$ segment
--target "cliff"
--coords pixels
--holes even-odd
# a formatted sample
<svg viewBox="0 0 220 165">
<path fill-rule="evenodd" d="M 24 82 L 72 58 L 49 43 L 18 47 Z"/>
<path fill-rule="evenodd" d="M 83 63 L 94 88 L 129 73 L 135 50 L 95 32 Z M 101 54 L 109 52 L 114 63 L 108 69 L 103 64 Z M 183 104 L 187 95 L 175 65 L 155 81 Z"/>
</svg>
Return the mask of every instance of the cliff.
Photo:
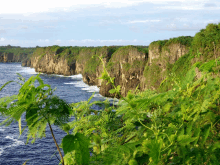
<svg viewBox="0 0 220 165">
<path fill-rule="evenodd" d="M 10 46 L 1 46 L 0 49 L 0 62 L 21 62 L 26 59 L 28 58 L 28 56 L 32 55 L 32 54 L 35 49 L 33 48 L 25 48 L 15 47 L 8 45 Z"/>
<path fill-rule="evenodd" d="M 143 91 L 147 89 L 166 91 L 172 88 L 172 84 L 175 82 L 180 81 L 184 78 L 186 73 L 193 64 L 196 64 L 200 70 L 211 70 L 220 71 L 216 61 L 220 55 L 220 25 L 209 24 L 207 28 L 202 30 L 193 37 L 187 36 L 183 36 L 166 40 L 152 42 L 148 47 L 134 46 L 114 47 L 116 46 L 105 47 L 62 47 L 56 46 L 41 48 L 37 48 L 32 56 L 23 61 L 22 65 L 34 67 L 39 72 L 61 74 L 65 75 L 78 74 L 82 74 L 84 82 L 90 85 L 97 85 L 100 89 L 100 95 L 112 97 L 115 95 L 110 94 L 109 91 L 112 87 L 109 83 L 107 86 L 105 81 L 97 78 L 101 77 L 103 70 L 103 66 L 99 58 L 101 58 L 111 77 L 114 77 L 115 86 L 120 85 L 121 87 L 121 95 L 126 96 L 129 90 L 133 91 L 136 89 Z M 203 67 L 202 63 L 209 61 L 212 60 L 208 69 Z"/>
<path fill-rule="evenodd" d="M 143 75 L 144 67 L 146 63 L 147 59 L 147 50 L 145 49 L 138 49 L 138 47 L 130 46 L 126 46 L 117 50 L 112 56 L 109 62 L 108 61 L 107 69 L 110 74 L 111 77 L 115 77 L 114 82 L 115 86 L 121 85 L 121 94 L 124 98 L 126 96 L 129 90 L 135 91 L 136 88 L 141 89 L 140 85 L 141 79 Z M 110 84 L 106 86 L 106 82 L 101 83 L 100 93 L 101 95 L 111 97 L 115 95 L 110 94 L 109 91 L 112 87 Z"/>
<path fill-rule="evenodd" d="M 150 87 L 148 81 L 154 73 L 154 71 L 145 67 L 152 65 L 151 69 L 155 64 L 164 70 L 166 69 L 166 63 L 172 63 L 174 62 L 187 51 L 186 47 L 178 43 L 169 46 L 170 50 L 168 51 L 164 48 L 160 50 L 160 48 L 154 45 L 154 47 L 150 46 L 149 49 L 149 56 L 148 53 L 148 48 L 144 47 L 132 46 L 116 47 L 112 46 L 108 47 L 107 46 L 101 47 L 61 47 L 57 46 L 37 48 L 33 55 L 28 59 L 27 59 L 22 62 L 22 66 L 29 66 L 35 68 L 36 71 L 50 74 L 54 73 L 55 74 L 69 75 L 76 74 L 82 74 L 84 82 L 90 85 L 95 85 L 100 87 L 100 94 L 104 96 L 111 97 L 115 96 L 108 92 L 112 87 L 109 83 L 107 86 L 105 81 L 104 83 L 100 78 L 103 71 L 103 65 L 98 57 L 100 57 L 104 63 L 111 77 L 115 77 L 114 82 L 116 86 L 119 85 L 121 86 L 121 94 L 124 98 L 130 90 L 134 91 L 136 89 L 142 91 Z M 149 76 L 143 73 L 149 72 Z M 158 83 L 162 80 L 158 79 Z M 170 59 L 167 61 L 165 60 Z"/>
<path fill-rule="evenodd" d="M 103 46 L 105 47 L 89 48 L 85 48 L 80 51 L 78 57 L 76 61 L 76 73 L 78 74 L 82 74 L 83 76 L 83 81 L 88 84 L 91 85 L 95 85 L 99 87 L 101 87 L 102 80 L 97 78 L 101 77 L 101 75 L 103 71 L 103 65 L 100 60 L 99 58 L 103 59 L 104 65 L 108 65 L 107 64 L 112 55 L 117 49 L 117 48 L 113 46 L 111 47 Z"/>
<path fill-rule="evenodd" d="M 143 89 L 155 89 L 159 88 L 160 85 L 163 80 L 167 77 L 168 77 L 171 72 L 172 66 L 179 58 L 188 53 L 189 53 L 190 48 L 193 38 L 189 36 L 184 37 L 182 36 L 177 38 L 173 38 L 169 40 L 158 41 L 152 42 L 149 46 L 149 59 L 144 71 L 144 78 L 142 79 Z"/>
</svg>

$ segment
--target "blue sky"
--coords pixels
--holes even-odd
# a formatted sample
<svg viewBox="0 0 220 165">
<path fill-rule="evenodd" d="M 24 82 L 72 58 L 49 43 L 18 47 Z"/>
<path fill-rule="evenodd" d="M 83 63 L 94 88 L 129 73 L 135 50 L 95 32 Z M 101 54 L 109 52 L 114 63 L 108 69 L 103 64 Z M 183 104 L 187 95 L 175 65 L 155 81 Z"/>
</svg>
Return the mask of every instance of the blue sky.
<svg viewBox="0 0 220 165">
<path fill-rule="evenodd" d="M 121 0 L 120 3 L 116 0 L 79 0 L 79 2 L 67 0 L 40 0 L 36 1 L 24 0 L 8 0 L 3 2 L 0 7 L 0 46 L 9 45 L 26 47 L 45 46 L 57 45 L 64 46 L 93 46 L 126 45 L 148 45 L 153 41 L 167 39 L 180 36 L 193 36 L 202 29 L 209 23 L 220 23 L 220 0 Z"/>
</svg>

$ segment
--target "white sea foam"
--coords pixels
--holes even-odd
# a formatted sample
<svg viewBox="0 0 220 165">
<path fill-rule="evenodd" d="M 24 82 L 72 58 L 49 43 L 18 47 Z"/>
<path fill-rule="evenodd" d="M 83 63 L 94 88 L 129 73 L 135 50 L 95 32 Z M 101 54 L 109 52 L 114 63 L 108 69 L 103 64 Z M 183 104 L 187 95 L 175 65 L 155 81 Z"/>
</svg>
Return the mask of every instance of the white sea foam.
<svg viewBox="0 0 220 165">
<path fill-rule="evenodd" d="M 100 94 L 94 94 L 94 97 L 102 98 L 103 96 Z"/>
<path fill-rule="evenodd" d="M 0 147 L 0 156 L 1 156 L 4 150 L 4 149 Z"/>
<path fill-rule="evenodd" d="M 90 86 L 86 84 L 82 81 L 82 80 L 80 81 L 76 81 L 74 84 L 75 87 L 85 88 Z"/>
<path fill-rule="evenodd" d="M 36 70 L 34 68 L 26 67 L 22 67 L 22 70 L 18 72 L 24 72 L 30 74 L 37 74 L 39 73 L 34 71 Z"/>
<path fill-rule="evenodd" d="M 77 74 L 79 75 L 74 75 L 70 76 L 72 79 L 77 80 L 82 80 L 83 76 L 82 78 L 82 74 Z"/>
<path fill-rule="evenodd" d="M 73 82 L 69 82 L 71 83 L 63 83 L 66 84 L 76 84 Z"/>
<path fill-rule="evenodd" d="M 25 145 L 25 143 L 21 141 L 20 142 L 17 138 L 16 140 L 13 136 L 7 136 L 4 138 L 12 140 L 13 142 L 14 140 L 14 143 L 5 147 L 5 148 L 14 147 L 21 145 Z"/>
<path fill-rule="evenodd" d="M 96 86 L 89 86 L 82 88 L 82 90 L 86 90 L 88 92 L 99 92 L 100 89 Z"/>
<path fill-rule="evenodd" d="M 9 139 L 13 141 L 12 144 L 5 146 L 0 148 L 0 156 L 4 151 L 4 149 L 18 146 L 23 145 L 25 145 L 25 143 L 17 139 L 16 139 L 12 136 L 6 136 L 5 139 Z"/>
<path fill-rule="evenodd" d="M 78 81 L 66 83 L 63 84 L 75 85 L 73 86 L 81 88 L 81 90 L 86 90 L 88 92 L 99 92 L 99 88 L 96 86 L 90 86 L 86 84 L 81 80 L 82 81 Z"/>
<path fill-rule="evenodd" d="M 5 128 L 0 128 L 0 132 L 4 132 L 5 130 Z"/>
<path fill-rule="evenodd" d="M 82 80 L 82 75 L 81 74 L 68 76 L 55 74 L 52 74 L 52 75 L 60 77 L 69 77 L 73 79 L 74 80 Z"/>
</svg>

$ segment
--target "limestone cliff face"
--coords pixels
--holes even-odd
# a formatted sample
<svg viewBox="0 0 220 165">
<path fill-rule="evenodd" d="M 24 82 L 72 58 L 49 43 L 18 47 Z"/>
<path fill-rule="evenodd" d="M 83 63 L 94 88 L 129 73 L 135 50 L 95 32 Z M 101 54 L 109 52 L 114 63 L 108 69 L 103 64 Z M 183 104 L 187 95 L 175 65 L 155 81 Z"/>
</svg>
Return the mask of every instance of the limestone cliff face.
<svg viewBox="0 0 220 165">
<path fill-rule="evenodd" d="M 83 76 L 83 81 L 88 84 L 91 85 L 95 85 L 99 87 L 101 87 L 102 80 L 97 78 L 101 77 L 101 75 L 103 71 L 103 65 L 98 57 L 100 57 L 104 63 L 104 65 L 106 65 L 115 49 L 114 47 L 110 47 L 104 46 L 105 47 L 97 48 L 93 48 L 83 49 L 81 52 L 80 50 L 78 58 L 76 61 L 76 73 L 78 74 L 82 74 Z"/>
<path fill-rule="evenodd" d="M 84 73 L 87 61 L 92 57 L 92 53 L 90 49 L 84 49 L 79 52 L 79 57 L 76 61 L 76 65 L 75 72 L 77 74 L 82 74 L 83 76 L 83 81 L 88 84 L 91 85 L 96 85 L 96 78 L 94 74 L 88 74 Z"/>
<path fill-rule="evenodd" d="M 21 65 L 25 67 L 32 67 L 31 62 L 31 58 L 26 58 L 22 60 L 22 64 Z"/>
<path fill-rule="evenodd" d="M 176 62 L 179 58 L 189 52 L 189 47 L 186 46 L 177 42 L 177 43 L 166 44 L 163 46 L 160 45 L 155 42 L 149 45 L 149 59 L 147 64 L 145 67 L 144 74 L 145 74 L 142 80 L 141 79 L 142 88 L 145 89 L 157 89 L 162 81 L 166 78 L 169 67 L 170 66 Z"/>
<path fill-rule="evenodd" d="M 74 75 L 75 73 L 75 63 L 69 65 L 66 59 L 64 58 L 59 58 L 54 54 L 47 54 L 42 57 L 40 56 L 35 56 L 31 58 L 31 62 L 30 60 L 29 63 L 30 67 L 36 68 L 35 69 L 36 72 L 40 72 L 50 74 L 59 74 L 68 76 L 69 75 Z"/>
<path fill-rule="evenodd" d="M 147 57 L 146 53 L 138 51 L 138 49 L 132 46 L 127 46 L 129 47 L 123 47 L 121 48 L 113 54 L 108 64 L 108 70 L 110 74 L 111 77 L 115 77 L 114 84 L 115 82 L 115 86 L 120 85 L 121 87 L 121 94 L 123 97 L 127 95 L 128 90 L 132 90 L 134 91 L 139 85 L 138 89 L 140 89 L 140 81 L 143 75 L 144 68 L 147 58 Z M 110 84 L 106 86 L 106 82 L 101 83 L 100 93 L 101 95 L 110 97 L 114 96 L 108 92 L 112 87 Z"/>
<path fill-rule="evenodd" d="M 120 48 L 110 47 L 97 47 L 69 48 L 53 47 L 41 48 L 37 48 L 33 56 L 24 60 L 21 65 L 33 67 L 36 71 L 51 74 L 58 74 L 67 75 L 82 74 L 84 82 L 90 85 L 95 85 L 100 87 L 100 94 L 109 97 L 115 96 L 111 94 L 108 91 L 113 88 L 110 84 L 106 85 L 106 82 L 97 78 L 101 77 L 103 70 L 103 65 L 98 57 L 100 57 L 104 63 L 111 77 L 115 77 L 114 82 L 116 86 L 121 85 L 121 94 L 123 97 L 127 95 L 128 91 L 138 89 L 142 91 L 146 89 L 156 89 L 160 83 L 165 77 L 164 74 L 167 69 L 168 64 L 173 64 L 176 60 L 189 51 L 186 46 L 177 43 L 175 44 L 171 44 L 165 47 L 150 45 L 148 55 L 147 49 L 134 46 L 125 46 Z"/>
<path fill-rule="evenodd" d="M 189 52 L 189 48 L 184 45 L 183 45 L 179 43 L 174 43 L 176 44 L 172 44 L 165 47 L 162 47 L 162 50 L 159 45 L 155 46 L 150 45 L 149 48 L 149 64 L 152 64 L 152 61 L 155 59 L 165 59 L 170 63 L 172 64 L 180 58 L 180 57 Z"/>
<path fill-rule="evenodd" d="M 20 62 L 27 57 L 27 54 L 24 54 L 14 55 L 14 53 L 8 53 L 4 52 L 2 53 L 1 51 L 0 56 L 0 62 L 5 62 L 3 63 L 8 62 Z"/>
</svg>

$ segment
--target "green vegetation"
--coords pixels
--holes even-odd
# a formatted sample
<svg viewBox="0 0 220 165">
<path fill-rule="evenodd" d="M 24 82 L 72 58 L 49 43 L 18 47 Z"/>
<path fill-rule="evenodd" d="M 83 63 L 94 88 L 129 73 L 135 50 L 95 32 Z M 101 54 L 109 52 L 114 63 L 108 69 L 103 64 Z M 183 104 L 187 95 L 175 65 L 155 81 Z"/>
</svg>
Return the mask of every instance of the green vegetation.
<svg viewBox="0 0 220 165">
<path fill-rule="evenodd" d="M 12 54 L 16 57 L 13 57 L 14 61 L 19 61 L 24 59 L 28 57 L 28 56 L 32 56 L 32 55 L 35 50 L 35 48 L 25 48 L 13 46 L 7 45 L 9 46 L 0 46 L 0 55 L 5 55 Z"/>
<path fill-rule="evenodd" d="M 159 50 L 160 58 L 152 60 L 152 64 L 149 66 L 145 65 L 144 77 L 145 75 L 147 85 L 159 91 L 166 91 L 171 89 L 173 87 L 169 84 L 173 84 L 173 76 L 180 81 L 184 81 L 185 76 L 189 69 L 194 63 L 198 67 L 200 71 L 206 71 L 211 72 L 215 74 L 219 73 L 219 68 L 220 70 L 218 59 L 219 55 L 220 29 L 220 24 L 208 24 L 206 28 L 197 33 L 193 38 L 189 36 L 183 37 L 183 36 L 176 38 L 171 38 L 170 40 L 158 41 L 152 42 L 149 47 L 153 50 L 159 46 Z M 169 52 L 168 46 L 177 43 L 179 43 L 186 46 L 189 51 L 184 55 L 177 60 L 174 64 L 170 64 L 170 63 L 166 56 L 162 54 L 162 50 L 166 50 Z M 165 81 L 161 86 L 160 83 L 165 80 Z M 204 64 L 206 67 L 208 68 L 204 68 Z M 164 69 L 166 71 L 160 71 Z M 156 76 L 152 75 L 156 74 Z"/>
<path fill-rule="evenodd" d="M 191 52 L 192 55 L 196 56 L 198 52 L 202 53 L 203 55 L 203 59 L 199 59 L 205 61 L 206 61 L 210 59 L 211 58 L 215 58 L 215 55 L 213 54 L 217 53 L 217 52 L 220 47 L 219 40 L 220 42 L 220 22 L 217 26 L 217 24 L 208 24 L 205 29 L 200 30 L 200 32 L 196 34 L 192 43 L 192 47 Z"/>
<path fill-rule="evenodd" d="M 169 39 L 167 43 L 166 41 L 165 47 L 166 46 L 173 44 L 179 44 L 184 45 L 188 47 L 190 47 L 193 40 L 193 37 L 189 36 L 179 36 L 181 37 L 173 38 Z"/>
<path fill-rule="evenodd" d="M 66 55 L 71 52 L 67 50 L 74 50 L 74 56 L 79 62 L 86 63 L 85 72 L 93 74 L 97 66 L 103 64 L 103 72 L 100 78 L 106 81 L 114 87 L 108 92 L 121 97 L 118 106 L 111 106 L 107 100 L 102 102 L 91 102 L 92 97 L 86 101 L 69 104 L 55 96 L 52 95 L 53 91 L 49 85 L 43 83 L 39 76 L 33 77 L 26 81 L 20 76 L 21 84 L 21 88 L 18 95 L 0 99 L 0 113 L 7 118 L 2 124 L 8 125 L 13 121 L 18 121 L 21 134 L 23 132 L 20 124 L 22 114 L 26 113 L 24 120 L 26 120 L 28 132 L 27 139 L 33 138 L 33 143 L 36 138 L 42 138 L 45 134 L 45 129 L 47 125 L 51 128 L 51 132 L 54 138 L 52 125 L 58 125 L 67 135 L 63 138 L 60 146 L 55 142 L 61 158 L 61 164 L 70 165 L 92 164 L 105 165 L 113 165 L 117 164 L 128 165 L 193 164 L 201 164 L 218 165 L 220 161 L 220 105 L 219 101 L 220 95 L 220 78 L 219 72 L 220 66 L 219 52 L 220 30 L 219 32 L 220 25 L 210 24 L 193 38 L 189 37 L 182 37 L 165 41 L 153 42 L 149 47 L 159 45 L 160 51 L 169 44 L 174 43 L 180 43 L 189 47 L 190 51 L 178 59 L 174 64 L 170 64 L 168 58 L 154 59 L 152 64 L 146 63 L 144 74 L 147 81 L 149 89 L 142 92 L 134 91 L 129 91 L 126 97 L 122 97 L 120 93 L 121 87 L 114 84 L 114 77 L 110 77 L 108 71 L 114 69 L 115 65 L 120 58 L 128 54 L 128 48 L 137 49 L 133 46 L 122 47 L 118 49 L 106 47 L 98 48 L 70 48 L 60 49 L 56 47 L 52 51 L 63 50 L 58 54 Z M 128 70 L 132 67 L 136 67 L 140 65 L 139 61 L 136 61 L 132 64 L 125 64 L 124 67 Z M 103 110 L 95 110 L 92 108 L 94 104 L 101 106 Z M 148 52 L 148 49 L 140 47 L 138 51 Z M 33 86 L 35 81 L 40 82 L 37 87 Z M 103 57 L 107 58 L 107 67 L 105 67 L 105 62 Z M 74 121 L 67 120 L 74 116 Z M 61 148 L 64 152 L 64 155 L 60 152 Z"/>
<path fill-rule="evenodd" d="M 0 99 L 0 110 L 1 114 L 9 117 L 2 123 L 8 125 L 13 121 L 17 121 L 20 123 L 22 114 L 26 112 L 25 119 L 27 123 L 28 134 L 27 139 L 32 138 L 34 142 L 38 138 L 45 136 L 45 129 L 47 125 L 51 128 L 51 132 L 55 140 L 52 128 L 53 124 L 58 125 L 68 134 L 63 138 L 60 146 L 55 142 L 58 150 L 63 149 L 64 157 L 60 151 L 61 164 L 69 165 L 78 164 L 104 164 L 108 165 L 117 164 L 139 164 L 139 165 L 152 164 L 219 164 L 220 158 L 220 136 L 219 132 L 220 124 L 219 104 L 220 90 L 219 77 L 213 78 L 211 75 L 204 72 L 201 78 L 196 78 L 195 66 L 192 66 L 187 73 L 183 82 L 176 81 L 171 90 L 160 93 L 152 90 L 148 90 L 140 93 L 136 93 L 129 92 L 126 98 L 122 97 L 117 107 L 111 106 L 107 100 L 103 102 L 91 102 L 91 97 L 88 101 L 84 101 L 77 103 L 73 103 L 69 105 L 57 97 L 52 95 L 53 91 L 49 85 L 43 83 L 39 76 L 32 77 L 26 82 L 20 77 L 23 83 L 18 95 Z M 114 86 L 113 78 L 110 77 L 104 66 L 104 71 L 101 78 L 112 84 L 114 88 L 110 93 L 115 93 L 120 95 L 120 86 Z M 93 104 L 104 106 L 103 110 L 95 110 L 91 108 Z M 74 116 L 75 120 L 68 122 L 69 117 Z M 39 81 L 39 86 L 34 86 L 35 81 Z M 24 132 L 19 123 L 20 133 Z M 10 102 L 17 99 L 17 102 L 12 103 Z M 206 68 L 208 65 L 201 68 Z"/>
<path fill-rule="evenodd" d="M 152 63 L 152 65 L 150 66 L 147 65 L 145 66 L 144 75 L 146 78 L 146 84 L 147 84 L 149 89 L 152 89 L 152 86 L 154 90 L 156 86 L 156 88 L 158 88 L 160 84 L 162 77 L 163 76 L 161 72 L 162 72 L 162 70 L 156 63 Z"/>
<path fill-rule="evenodd" d="M 32 54 L 35 49 L 36 48 L 24 48 L 12 46 L 8 45 L 9 46 L 0 46 L 0 53 L 12 53 L 16 56 L 23 54 Z"/>
<path fill-rule="evenodd" d="M 131 69 L 140 69 L 144 67 L 146 62 L 144 58 L 144 60 L 137 60 L 137 59 L 130 62 L 130 63 L 128 62 L 129 54 L 135 52 L 142 53 L 146 55 L 146 59 L 148 56 L 148 47 L 135 46 L 129 45 L 128 46 L 124 46 L 118 49 L 112 55 L 112 56 L 107 64 L 107 70 L 111 72 L 115 70 L 116 72 L 118 67 L 116 67 L 119 63 L 120 59 L 123 64 L 123 68 L 127 71 L 129 71 Z M 133 58 L 135 58 L 134 56 Z"/>
<path fill-rule="evenodd" d="M 151 44 L 149 46 L 150 49 L 152 49 L 156 47 L 158 47 L 160 52 L 161 52 L 162 48 L 168 41 L 169 40 L 159 40 L 157 41 L 151 42 Z"/>
</svg>

